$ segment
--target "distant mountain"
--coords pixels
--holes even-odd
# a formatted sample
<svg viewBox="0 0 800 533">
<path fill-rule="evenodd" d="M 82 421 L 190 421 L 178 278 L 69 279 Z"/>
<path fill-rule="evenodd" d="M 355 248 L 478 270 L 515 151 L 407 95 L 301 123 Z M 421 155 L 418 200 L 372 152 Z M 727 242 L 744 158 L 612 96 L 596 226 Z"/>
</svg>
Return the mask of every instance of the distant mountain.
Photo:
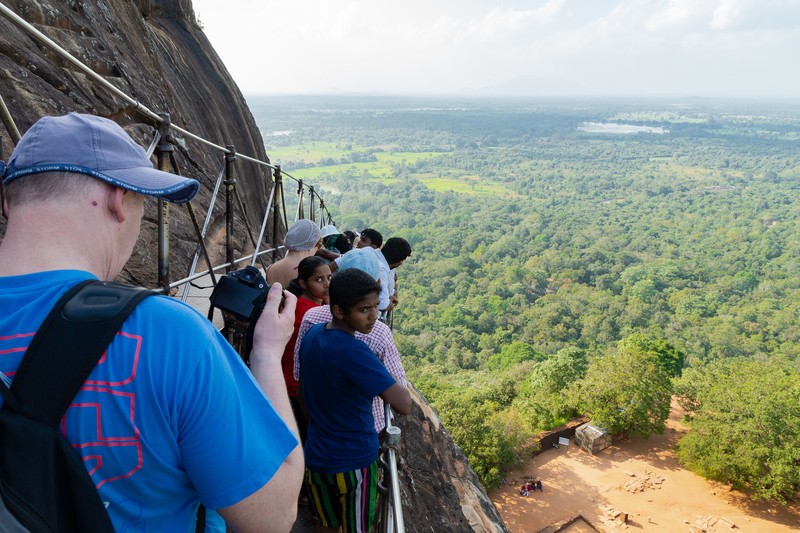
<svg viewBox="0 0 800 533">
<path fill-rule="evenodd" d="M 566 95 L 587 94 L 590 90 L 578 82 L 558 77 L 543 77 L 532 75 L 527 75 L 514 78 L 502 84 L 475 89 L 464 90 L 463 94 L 486 96 L 547 96 Z"/>
</svg>

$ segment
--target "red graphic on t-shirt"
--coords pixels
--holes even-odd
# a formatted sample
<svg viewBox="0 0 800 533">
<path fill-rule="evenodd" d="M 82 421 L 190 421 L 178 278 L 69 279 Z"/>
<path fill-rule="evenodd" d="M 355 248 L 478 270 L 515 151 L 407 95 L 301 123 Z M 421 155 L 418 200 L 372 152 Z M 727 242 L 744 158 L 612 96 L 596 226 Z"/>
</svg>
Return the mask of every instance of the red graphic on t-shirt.
<svg viewBox="0 0 800 533">
<path fill-rule="evenodd" d="M 87 470 L 98 488 L 108 482 L 129 477 L 143 467 L 142 445 L 135 417 L 137 400 L 134 386 L 142 343 L 141 336 L 118 331 L 113 345 L 111 358 L 104 352 L 97 366 L 74 399 L 60 423 L 60 429 L 62 433 L 83 458 Z M 0 370 L 12 379 L 23 356 L 36 332 L 4 336 L 0 336 Z"/>
</svg>

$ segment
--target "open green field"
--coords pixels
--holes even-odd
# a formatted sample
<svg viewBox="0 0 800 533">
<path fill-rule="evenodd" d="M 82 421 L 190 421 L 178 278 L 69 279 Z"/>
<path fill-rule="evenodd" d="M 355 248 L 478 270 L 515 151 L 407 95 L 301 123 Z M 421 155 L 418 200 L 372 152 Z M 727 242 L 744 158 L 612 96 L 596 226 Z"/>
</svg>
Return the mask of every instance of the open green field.
<svg viewBox="0 0 800 533">
<path fill-rule="evenodd" d="M 405 161 L 410 164 L 421 159 L 426 159 L 444 154 L 446 152 L 401 152 L 393 151 L 392 147 L 380 146 L 363 146 L 337 142 L 327 142 L 319 141 L 287 146 L 267 146 L 267 152 L 272 161 L 281 164 L 292 161 L 308 164 L 313 164 L 329 158 L 336 160 L 340 160 L 354 153 L 373 153 L 379 162 L 393 162 L 398 163 Z"/>
<path fill-rule="evenodd" d="M 471 194 L 494 195 L 507 198 L 518 197 L 519 195 L 501 184 L 483 180 L 474 176 L 465 176 L 457 178 L 440 177 L 428 176 L 418 176 L 419 181 L 432 190 L 439 192 L 445 192 L 449 191 L 458 193 Z"/>
<path fill-rule="evenodd" d="M 658 161 L 659 171 L 661 175 L 668 176 L 674 176 L 691 179 L 700 182 L 715 182 L 722 178 L 722 172 L 718 169 L 713 169 L 697 166 L 682 165 L 671 160 L 671 158 L 665 158 Z M 744 171 L 729 169 L 725 169 L 724 174 L 730 176 L 734 176 L 741 179 L 744 175 Z"/>
<path fill-rule="evenodd" d="M 323 174 L 345 174 L 352 175 L 356 174 L 361 175 L 365 171 L 376 177 L 390 178 L 391 168 L 387 165 L 383 165 L 373 162 L 363 162 L 361 163 L 355 163 L 321 166 L 304 168 L 290 171 L 287 173 L 296 178 L 306 180 L 316 180 Z"/>
<path fill-rule="evenodd" d="M 283 170 L 298 179 L 311 180 L 325 173 L 330 174 L 346 173 L 351 174 L 363 174 L 365 171 L 377 179 L 389 179 L 393 177 L 392 165 L 405 164 L 411 165 L 419 161 L 442 155 L 446 152 L 375 152 L 374 155 L 377 161 L 371 162 L 346 163 L 330 165 L 316 166 L 299 169 L 284 168 Z M 314 147 L 308 147 L 308 151 L 303 152 L 301 147 L 288 147 L 270 152 L 271 157 L 273 161 L 280 164 L 284 161 L 298 161 L 299 159 L 287 154 L 307 154 L 315 156 L 317 161 L 329 157 L 340 159 L 353 152 L 325 152 L 324 149 L 328 149 L 335 143 L 313 143 Z M 330 154 L 318 157 L 322 153 Z"/>
<path fill-rule="evenodd" d="M 338 159 L 353 151 L 364 151 L 365 147 L 353 147 L 340 142 L 329 142 L 319 141 L 287 146 L 266 146 L 267 152 L 272 161 L 281 164 L 288 161 L 302 162 L 312 164 L 326 158 L 331 158 Z"/>
</svg>

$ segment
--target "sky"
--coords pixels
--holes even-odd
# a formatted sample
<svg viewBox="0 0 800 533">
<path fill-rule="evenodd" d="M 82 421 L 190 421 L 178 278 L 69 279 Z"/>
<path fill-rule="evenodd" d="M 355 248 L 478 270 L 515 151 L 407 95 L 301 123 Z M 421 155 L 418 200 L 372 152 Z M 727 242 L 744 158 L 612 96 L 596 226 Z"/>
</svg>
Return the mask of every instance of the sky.
<svg viewBox="0 0 800 533">
<path fill-rule="evenodd" d="M 534 94 L 800 97 L 800 0 L 267 0 L 193 0 L 195 13 L 215 49 L 244 94 L 321 94 L 360 93 L 425 95 Z"/>
</svg>

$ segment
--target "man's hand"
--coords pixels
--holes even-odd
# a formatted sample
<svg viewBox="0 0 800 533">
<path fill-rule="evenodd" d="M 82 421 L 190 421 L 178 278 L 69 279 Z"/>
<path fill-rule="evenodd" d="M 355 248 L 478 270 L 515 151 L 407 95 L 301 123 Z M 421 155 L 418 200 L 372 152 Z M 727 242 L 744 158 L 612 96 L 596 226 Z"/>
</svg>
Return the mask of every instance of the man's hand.
<svg viewBox="0 0 800 533">
<path fill-rule="evenodd" d="M 295 296 L 287 291 L 283 291 L 280 283 L 273 283 L 270 289 L 265 306 L 255 326 L 253 340 L 253 349 L 251 353 L 251 364 L 261 362 L 257 360 L 263 357 L 277 357 L 279 361 L 294 329 L 294 323 L 295 309 L 297 300 Z M 279 312 L 279 307 L 282 294 L 285 299 L 283 307 Z"/>
</svg>

